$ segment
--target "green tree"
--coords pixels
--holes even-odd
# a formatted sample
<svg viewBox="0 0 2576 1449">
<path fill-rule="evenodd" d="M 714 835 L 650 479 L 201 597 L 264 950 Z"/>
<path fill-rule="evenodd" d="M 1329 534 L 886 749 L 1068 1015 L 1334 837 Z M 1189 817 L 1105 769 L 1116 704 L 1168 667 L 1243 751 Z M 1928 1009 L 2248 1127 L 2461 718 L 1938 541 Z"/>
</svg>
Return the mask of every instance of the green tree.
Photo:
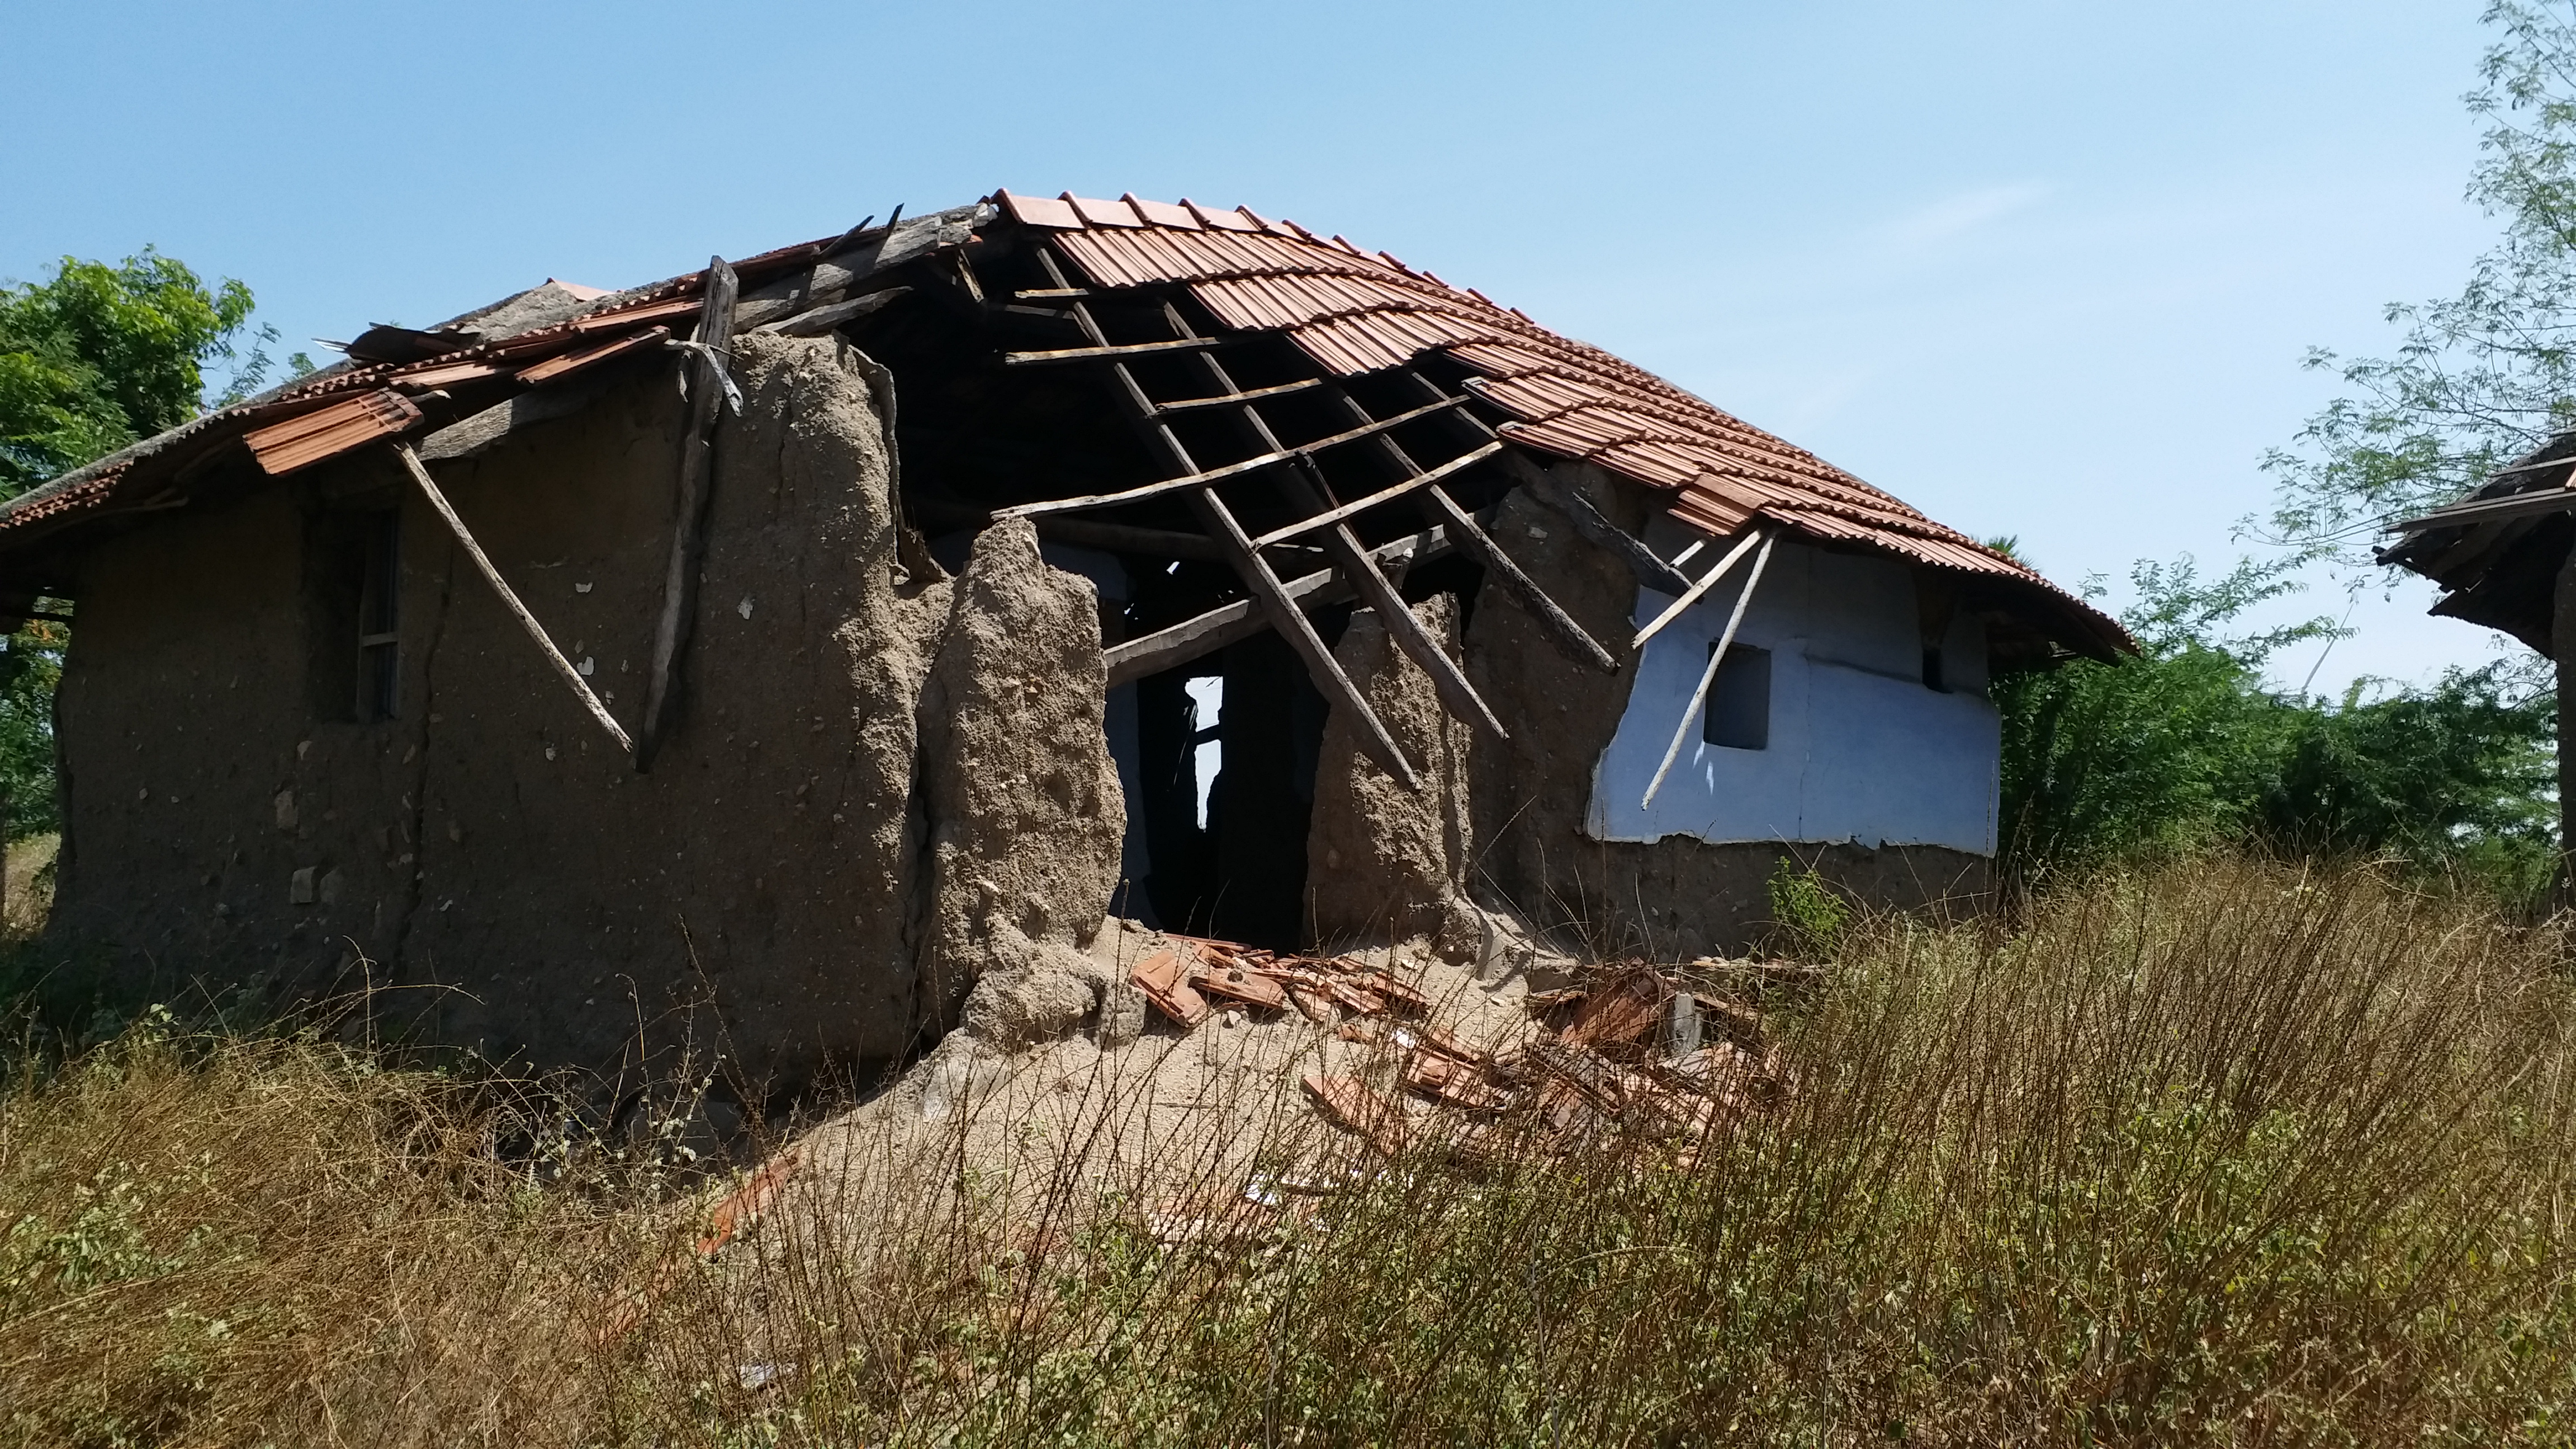
<svg viewBox="0 0 2576 1449">
<path fill-rule="evenodd" d="M 148 248 L 116 265 L 64 257 L 49 280 L 0 289 L 0 496 L 11 496 L 109 452 L 188 420 L 208 406 L 225 406 L 259 389 L 272 369 L 273 328 L 250 329 L 253 295 L 244 283 L 227 278 L 209 289 L 187 265 Z M 205 369 L 216 363 L 230 364 L 224 383 L 210 398 Z M 288 360 L 297 372 L 310 370 L 309 360 L 299 353 Z"/>
<path fill-rule="evenodd" d="M 2375 692 L 2366 680 L 2335 701 L 2267 689 L 2263 668 L 2286 645 L 2333 636 L 2337 626 L 2323 618 L 2253 633 L 2226 632 L 2250 608 L 2290 592 L 2296 559 L 2245 562 L 2207 582 L 2188 559 L 2172 565 L 2141 563 L 2132 573 L 2139 601 L 2122 615 L 2142 653 L 2115 665 L 2081 661 L 1999 680 L 1995 693 L 2003 718 L 2002 812 L 2013 866 L 2024 875 L 2239 840 L 2326 854 L 2394 854 L 2426 873 L 2465 875 L 2512 899 L 2530 900 L 2554 865 L 2551 735 L 2555 700 L 2507 662 L 2447 673 L 2432 687 Z"/>
<path fill-rule="evenodd" d="M 207 407 L 237 402 L 262 386 L 272 369 L 273 327 L 250 328 L 254 297 L 246 285 L 226 278 L 210 288 L 187 266 L 148 247 L 116 265 L 64 257 L 48 280 L 0 287 L 0 498 L 10 497 L 121 447 L 186 421 Z M 57 826 L 51 703 L 70 635 L 60 622 L 37 620 L 0 640 L 0 781 L 8 806 L 0 834 L 19 835 Z M 311 370 L 310 360 L 299 352 L 286 360 L 294 374 Z M 222 385 L 209 388 L 208 369 L 222 365 Z"/>
<path fill-rule="evenodd" d="M 2482 17 L 2499 35 L 2482 60 L 2479 87 L 2464 99 L 2485 125 L 2467 196 L 2502 224 L 2500 239 L 2474 263 L 2467 285 L 2454 297 L 2385 308 L 2402 339 L 2391 357 L 2347 359 L 2317 348 L 2306 365 L 2337 373 L 2352 391 L 2310 418 L 2291 449 L 2273 451 L 2264 462 L 2278 483 L 2270 526 L 2283 540 L 2352 562 L 2361 560 L 2378 524 L 2458 498 L 2510 459 L 2576 423 L 2576 0 L 2492 0 Z"/>
</svg>

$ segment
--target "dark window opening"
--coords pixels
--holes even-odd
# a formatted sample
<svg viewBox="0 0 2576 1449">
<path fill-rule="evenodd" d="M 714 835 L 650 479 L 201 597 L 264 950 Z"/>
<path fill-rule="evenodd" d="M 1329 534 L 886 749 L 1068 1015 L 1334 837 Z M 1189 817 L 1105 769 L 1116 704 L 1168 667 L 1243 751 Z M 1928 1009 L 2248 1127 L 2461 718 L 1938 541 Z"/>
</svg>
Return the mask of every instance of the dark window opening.
<svg viewBox="0 0 2576 1449">
<path fill-rule="evenodd" d="M 399 678 L 399 544 L 397 512 L 388 510 L 330 510 L 314 516 L 309 524 L 306 575 L 309 698 L 319 719 L 369 722 L 391 718 L 397 713 Z"/>
<path fill-rule="evenodd" d="M 368 515 L 360 521 L 359 546 L 362 550 L 355 641 L 359 658 L 354 716 L 362 722 L 393 718 L 397 713 L 399 670 L 399 514 L 389 511 Z"/>
<path fill-rule="evenodd" d="M 1737 644 L 1730 647 L 1713 680 L 1706 703 L 1703 736 L 1706 744 L 1753 751 L 1767 749 L 1771 686 L 1771 656 L 1768 650 Z"/>
<path fill-rule="evenodd" d="M 1929 689 L 1938 692 L 1948 692 L 1944 679 L 1942 651 L 1938 646 L 1924 648 L 1922 655 L 1922 677 L 1924 685 Z"/>
</svg>

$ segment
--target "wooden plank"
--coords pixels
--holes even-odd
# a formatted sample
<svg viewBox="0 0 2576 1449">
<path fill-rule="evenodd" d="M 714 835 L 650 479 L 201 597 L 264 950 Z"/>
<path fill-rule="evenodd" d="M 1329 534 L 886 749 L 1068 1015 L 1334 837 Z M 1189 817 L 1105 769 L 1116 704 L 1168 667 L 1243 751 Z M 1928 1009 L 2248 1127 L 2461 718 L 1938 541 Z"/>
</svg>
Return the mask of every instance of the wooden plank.
<svg viewBox="0 0 2576 1449">
<path fill-rule="evenodd" d="M 1460 547 L 1474 556 L 1538 619 L 1550 638 L 1567 656 L 1611 674 L 1619 667 L 1610 654 L 1545 593 L 1443 489 L 1435 484 L 1417 495 L 1432 512 L 1434 519 L 1446 526 Z"/>
<path fill-rule="evenodd" d="M 1300 392 L 1325 385 L 1325 379 L 1310 378 L 1277 385 L 1233 392 L 1220 396 L 1189 399 L 1159 403 L 1157 409 L 1158 416 L 1221 406 L 1236 406 L 1256 401 Z"/>
<path fill-rule="evenodd" d="M 1226 344 L 1224 339 L 1193 339 L 1195 340 L 1101 345 L 1080 348 L 1004 354 L 1004 364 L 1015 366 L 1122 360 L 1138 356 L 1203 350 Z"/>
<path fill-rule="evenodd" d="M 1670 605 L 1638 632 L 1632 641 L 1631 649 L 1642 648 L 1653 636 L 1691 607 L 1730 572 L 1734 565 L 1764 537 L 1764 531 L 1757 528 L 1749 533 L 1699 580 L 1693 583 Z"/>
<path fill-rule="evenodd" d="M 417 450 L 427 462 L 475 456 L 500 442 L 514 430 L 575 413 L 599 397 L 614 379 L 595 373 L 546 388 L 524 392 L 424 436 Z"/>
<path fill-rule="evenodd" d="M 756 333 L 795 336 L 815 336 L 831 331 L 847 323 L 871 314 L 910 294 L 912 290 L 909 286 L 896 286 L 789 316 L 753 329 Z"/>
<path fill-rule="evenodd" d="M 1691 582 L 1672 561 L 1663 560 L 1644 543 L 1613 523 L 1574 487 L 1562 481 L 1526 455 L 1514 450 L 1504 464 L 1535 499 L 1565 517 L 1580 535 L 1620 559 L 1643 587 L 1674 596 L 1687 591 Z"/>
<path fill-rule="evenodd" d="M 2561 486 L 2501 498 L 2478 500 L 2457 504 L 2411 519 L 2383 526 L 2382 533 L 2413 533 L 2441 527 L 2456 526 L 2514 517 L 2538 515 L 2576 509 L 2576 487 Z"/>
<path fill-rule="evenodd" d="M 682 442 L 673 534 L 667 562 L 662 613 L 657 623 L 645 707 L 634 752 L 638 771 L 646 770 L 676 718 L 678 664 L 690 637 L 705 542 L 705 524 L 713 477 L 712 439 L 724 402 L 720 360 L 729 354 L 740 280 L 722 257 L 712 257 L 695 337 L 707 350 L 692 354 L 690 410 Z"/>
<path fill-rule="evenodd" d="M 1183 622 L 1105 650 L 1111 686 L 1177 667 L 1268 630 L 1271 626 L 1258 603 L 1247 599 L 1224 605 Z M 1282 588 L 1301 608 L 1310 611 L 1353 599 L 1357 590 L 1338 569 L 1326 568 L 1285 581 Z M 1447 554 L 1451 550 L 1444 531 L 1434 528 L 1371 549 L 1372 559 L 1389 567 L 1410 567 Z"/>
<path fill-rule="evenodd" d="M 1372 437 L 1416 418 L 1455 405 L 1456 401 L 1434 404 L 1290 448 L 1282 448 L 1233 463 L 1108 494 L 1049 500 L 995 510 L 995 517 L 1036 517 L 1051 513 L 1112 506 L 1189 489 L 1285 463 L 1334 447 Z M 1142 416 L 1150 420 L 1159 413 L 1159 406 L 1146 399 L 1140 406 Z M 1156 433 L 1168 435 L 1169 429 L 1156 425 Z M 1132 389 L 1132 376 L 1124 381 Z"/>
<path fill-rule="evenodd" d="M 1275 626 L 1305 663 L 1314 682 L 1331 706 L 1344 709 L 1359 728 L 1361 749 L 1408 789 L 1418 791 L 1420 782 L 1382 722 L 1341 669 L 1302 610 L 1285 593 L 1281 583 L 1212 486 L 1202 482 L 1183 494 L 1211 537 L 1227 551 L 1230 564 Z M 1122 360 L 1108 359 L 1109 370 L 1130 405 L 1133 420 L 1185 476 L 1200 470 L 1171 427 L 1157 419 L 1155 405 Z M 1084 302 L 1075 302 L 1072 308 L 1086 335 L 1105 345 L 1106 337 Z M 1035 255 L 1053 283 L 1066 284 L 1052 247 L 1040 246 Z"/>
<path fill-rule="evenodd" d="M 623 750 L 633 753 L 634 743 L 512 589 L 463 523 L 408 442 L 395 442 L 396 453 L 434 512 L 438 515 L 508 611 L 513 616 L 598 723 Z"/>
<path fill-rule="evenodd" d="M 1711 654 L 1656 773 L 1641 800 L 1640 810 L 1647 809 L 1666 778 L 1693 724 L 1700 718 L 1701 707 L 1739 628 L 1747 608 L 1766 567 L 1777 533 L 1766 530 L 1747 580 L 1734 605 L 1720 639 Z"/>
<path fill-rule="evenodd" d="M 2557 457 L 2535 461 L 2522 461 L 2496 470 L 2490 477 L 2497 478 L 2525 472 L 2539 471 L 2555 467 L 2562 467 L 2576 464 L 2576 454 L 2566 454 Z"/>
<path fill-rule="evenodd" d="M 1406 495 L 1504 451 L 1505 443 L 1493 442 L 1359 499 L 1331 508 L 1312 517 L 1262 535 L 1255 541 L 1261 546 L 1271 546 L 1319 529 L 1333 527 L 1360 513 Z"/>
</svg>

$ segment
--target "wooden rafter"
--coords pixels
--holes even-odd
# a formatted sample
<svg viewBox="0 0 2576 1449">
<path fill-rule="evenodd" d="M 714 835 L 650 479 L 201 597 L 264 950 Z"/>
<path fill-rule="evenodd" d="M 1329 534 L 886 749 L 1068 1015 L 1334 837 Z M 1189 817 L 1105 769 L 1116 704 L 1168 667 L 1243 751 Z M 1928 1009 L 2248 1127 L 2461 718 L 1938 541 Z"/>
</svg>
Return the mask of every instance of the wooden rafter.
<svg viewBox="0 0 2576 1449">
<path fill-rule="evenodd" d="M 1504 552 L 1492 537 L 1437 482 L 1414 493 L 1430 521 L 1444 527 L 1461 548 L 1477 558 L 1540 623 L 1552 641 L 1567 657 L 1613 674 L 1618 662 Z M 1394 438 L 1380 434 L 1377 440 L 1380 450 L 1403 474 L 1417 476 L 1425 472 Z M 1358 421 L 1370 415 L 1345 389 L 1336 388 L 1332 392 L 1345 414 Z M 1407 377 L 1427 398 L 1449 396 L 1418 372 L 1407 371 Z M 1491 435 L 1469 410 L 1460 409 L 1447 414 Z"/>
<path fill-rule="evenodd" d="M 1525 455 L 1516 451 L 1507 456 L 1504 464 L 1536 500 L 1563 515 L 1583 537 L 1617 557 L 1644 587 L 1676 596 L 1689 588 L 1691 582 L 1674 563 L 1659 556 L 1641 540 L 1615 525 L 1577 490 Z"/>
<path fill-rule="evenodd" d="M 1298 453 L 1301 469 L 1280 475 L 1280 486 L 1293 505 L 1319 511 L 1291 534 L 1319 530 L 1328 556 L 1357 589 L 1360 597 L 1380 614 L 1392 640 L 1428 675 L 1445 710 L 1497 740 L 1508 740 L 1508 732 L 1447 653 L 1426 632 L 1344 519 L 1358 508 L 1332 509 L 1329 489 L 1309 449 Z M 1233 413 L 1255 445 L 1279 452 L 1283 446 L 1252 402 L 1242 403 Z M 1199 353 L 1199 363 L 1215 386 L 1227 392 L 1240 391 L 1220 362 L 1210 354 Z M 1167 324 L 1179 335 L 1188 336 L 1192 329 L 1168 300 L 1162 306 Z M 1402 415 L 1405 420 L 1441 409 L 1434 403 Z M 1393 418 L 1366 436 L 1383 437 Z M 1263 544 L 1284 541 L 1281 537 L 1264 535 Z"/>
<path fill-rule="evenodd" d="M 1269 629 L 1267 618 L 1256 600 L 1246 599 L 1226 604 L 1179 623 L 1106 649 L 1109 683 L 1114 686 L 1185 664 Z M 1354 599 L 1356 590 L 1337 568 L 1325 568 L 1284 581 L 1284 590 L 1302 608 L 1310 611 Z M 1388 568 L 1409 568 L 1451 552 L 1443 531 L 1434 529 L 1392 541 L 1371 551 L 1372 557 Z"/>
<path fill-rule="evenodd" d="M 1419 790 L 1419 779 L 1383 724 L 1323 643 L 1310 620 L 1291 597 L 1191 455 L 1165 421 L 1082 300 L 1073 300 L 1070 308 L 1083 331 L 1095 344 L 1094 360 L 1106 366 L 1139 427 L 1188 482 L 1159 491 L 1179 491 L 1272 623 L 1300 656 L 1324 697 L 1358 723 L 1362 750 L 1408 789 Z M 1069 285 L 1050 247 L 1040 247 L 1036 257 L 1058 288 Z"/>
</svg>

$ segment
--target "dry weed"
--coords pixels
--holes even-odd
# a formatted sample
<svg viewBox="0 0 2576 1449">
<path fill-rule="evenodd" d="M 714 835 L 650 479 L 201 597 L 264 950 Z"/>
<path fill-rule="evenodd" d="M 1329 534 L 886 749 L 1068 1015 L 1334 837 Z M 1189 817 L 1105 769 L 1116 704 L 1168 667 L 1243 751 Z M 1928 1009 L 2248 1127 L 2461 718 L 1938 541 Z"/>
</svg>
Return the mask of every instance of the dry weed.
<svg viewBox="0 0 2576 1449">
<path fill-rule="evenodd" d="M 778 1214 L 706 1262 L 667 1206 L 548 1185 L 493 1153 L 494 1096 L 303 1041 L 202 1041 L 149 1029 L 12 1088 L 0 1124 L 0 1398 L 20 1438 L 73 1443 L 1774 1443 L 2564 1443 L 2576 1377 L 2567 1200 L 2576 1108 L 2564 939 L 2350 873 L 2214 860 L 2066 889 L 2011 926 L 1859 921 L 1844 932 L 1829 983 L 1779 1012 L 1795 1090 L 1688 1143 L 1613 1135 L 1571 1154 L 1503 1123 L 1473 1144 L 1416 1137 L 1397 1162 L 1287 1138 L 1231 1145 L 1189 1233 L 1123 1183 L 1063 1167 L 1046 1183 L 988 1181 L 968 1153 L 839 1152 Z M 628 1332 L 602 1332 L 648 1283 L 655 1290 Z"/>
</svg>

